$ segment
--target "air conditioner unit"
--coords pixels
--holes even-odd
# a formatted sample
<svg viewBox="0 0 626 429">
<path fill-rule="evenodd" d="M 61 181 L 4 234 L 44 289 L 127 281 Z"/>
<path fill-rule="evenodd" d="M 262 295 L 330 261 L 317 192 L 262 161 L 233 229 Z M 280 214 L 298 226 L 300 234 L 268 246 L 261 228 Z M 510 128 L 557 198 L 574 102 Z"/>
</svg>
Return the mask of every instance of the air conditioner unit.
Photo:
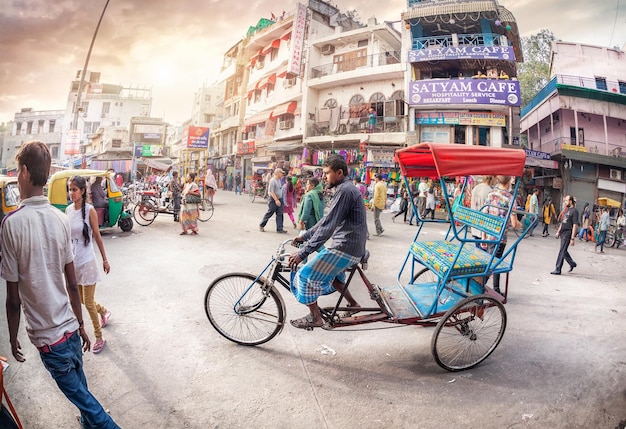
<svg viewBox="0 0 626 429">
<path fill-rule="evenodd" d="M 622 180 L 622 171 L 617 169 L 610 169 L 610 178 L 614 180 Z"/>
<path fill-rule="evenodd" d="M 324 55 L 330 55 L 334 53 L 335 51 L 335 46 L 330 44 L 325 44 L 327 45 L 323 45 L 321 49 L 321 53 Z"/>
<path fill-rule="evenodd" d="M 620 157 L 622 152 L 622 148 L 620 147 L 615 147 L 612 151 L 613 156 L 618 157 Z"/>
<path fill-rule="evenodd" d="M 293 119 L 289 119 L 291 120 L 280 121 L 279 124 L 279 129 L 282 130 L 290 129 L 294 127 L 294 123 Z"/>
<path fill-rule="evenodd" d="M 295 78 L 284 79 L 283 84 L 284 88 L 286 88 L 293 87 L 296 83 L 296 78 Z"/>
</svg>

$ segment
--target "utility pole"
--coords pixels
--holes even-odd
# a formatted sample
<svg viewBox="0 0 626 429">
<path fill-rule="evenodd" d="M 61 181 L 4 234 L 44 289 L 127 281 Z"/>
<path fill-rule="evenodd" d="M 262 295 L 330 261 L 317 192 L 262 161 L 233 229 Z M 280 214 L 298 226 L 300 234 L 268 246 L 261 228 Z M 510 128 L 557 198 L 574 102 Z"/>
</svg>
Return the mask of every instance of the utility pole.
<svg viewBox="0 0 626 429">
<path fill-rule="evenodd" d="M 74 110 L 74 115 L 72 125 L 73 129 L 78 130 L 78 117 L 81 110 L 81 98 L 85 80 L 85 76 L 86 72 L 89 62 L 93 46 L 101 23 L 107 8 L 110 0 L 107 0 L 100 17 L 92 38 L 91 42 L 85 61 L 82 71 L 78 89 L 76 102 Z M 71 156 L 70 159 L 72 161 L 73 156 Z M 80 143 L 80 136 L 79 138 L 79 145 Z"/>
</svg>

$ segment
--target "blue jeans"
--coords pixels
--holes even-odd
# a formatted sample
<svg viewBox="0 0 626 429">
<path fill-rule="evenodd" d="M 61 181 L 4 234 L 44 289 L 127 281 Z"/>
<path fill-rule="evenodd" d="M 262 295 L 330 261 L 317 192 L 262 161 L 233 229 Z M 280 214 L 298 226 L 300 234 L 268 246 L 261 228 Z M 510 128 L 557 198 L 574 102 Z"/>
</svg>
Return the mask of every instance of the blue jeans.
<svg viewBox="0 0 626 429">
<path fill-rule="evenodd" d="M 119 427 L 106 412 L 94 396 L 89 392 L 85 375 L 83 371 L 82 353 L 80 335 L 76 331 L 70 338 L 63 343 L 52 347 L 49 353 L 40 352 L 40 356 L 45 368 L 49 371 L 59 388 L 72 403 L 79 408 L 81 415 L 81 425 L 83 429 L 119 429 Z"/>
<path fill-rule="evenodd" d="M 281 203 L 280 207 L 275 203 L 274 199 L 270 197 L 268 205 L 268 210 L 264 216 L 260 224 L 261 227 L 265 227 L 272 215 L 276 214 L 276 227 L 277 231 L 283 230 L 283 210 L 284 204 L 282 199 L 278 199 Z"/>
<path fill-rule="evenodd" d="M 596 242 L 596 247 L 599 246 L 601 251 L 603 251 L 604 245 L 604 244 L 606 241 L 607 230 L 601 230 L 599 235 L 599 239 L 597 243 Z"/>
</svg>

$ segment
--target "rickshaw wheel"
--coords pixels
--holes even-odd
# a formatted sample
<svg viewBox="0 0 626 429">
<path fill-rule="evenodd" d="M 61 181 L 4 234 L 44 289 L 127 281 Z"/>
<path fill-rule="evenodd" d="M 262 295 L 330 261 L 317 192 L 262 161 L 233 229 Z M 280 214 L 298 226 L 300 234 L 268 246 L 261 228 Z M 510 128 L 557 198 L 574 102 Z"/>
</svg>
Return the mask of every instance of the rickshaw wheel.
<svg viewBox="0 0 626 429">
<path fill-rule="evenodd" d="M 285 313 L 282 300 L 274 288 L 263 291 L 263 280 L 256 280 L 256 276 L 246 273 L 230 273 L 219 277 L 210 284 L 205 295 L 205 312 L 212 326 L 225 338 L 238 344 L 251 346 L 265 343 L 275 337 L 283 329 Z"/>
<path fill-rule="evenodd" d="M 132 230 L 133 226 L 133 221 L 130 217 L 126 217 L 128 218 L 120 219 L 119 224 L 120 227 L 122 231 L 127 232 Z"/>
<path fill-rule="evenodd" d="M 462 300 L 446 313 L 437 325 L 431 341 L 431 351 L 435 360 L 439 366 L 450 371 L 460 371 L 474 367 L 484 360 L 496 349 L 502 338 L 506 328 L 507 317 L 503 304 L 496 299 L 485 294 L 468 297 Z"/>
<path fill-rule="evenodd" d="M 153 223 L 158 213 L 157 207 L 148 200 L 144 200 L 136 205 L 133 211 L 133 216 L 135 220 L 138 224 L 143 226 L 147 226 Z"/>
<path fill-rule="evenodd" d="M 251 202 L 253 203 L 255 200 L 256 194 L 256 190 L 251 186 L 249 191 L 248 194 Z"/>
<path fill-rule="evenodd" d="M 201 222 L 205 222 L 212 218 L 214 212 L 214 208 L 213 204 L 209 200 L 205 198 L 199 207 L 199 214 L 198 218 Z"/>
</svg>

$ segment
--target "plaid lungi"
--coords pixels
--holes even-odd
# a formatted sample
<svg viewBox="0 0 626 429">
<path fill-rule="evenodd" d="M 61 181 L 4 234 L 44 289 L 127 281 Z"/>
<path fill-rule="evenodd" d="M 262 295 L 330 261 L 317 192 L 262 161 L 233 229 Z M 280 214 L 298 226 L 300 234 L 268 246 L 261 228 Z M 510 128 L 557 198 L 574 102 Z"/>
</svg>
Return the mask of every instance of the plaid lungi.
<svg viewBox="0 0 626 429">
<path fill-rule="evenodd" d="M 324 248 L 318 253 L 309 259 L 307 263 L 299 268 L 294 274 L 292 271 L 291 290 L 298 302 L 307 305 L 316 302 L 319 296 L 336 292 L 332 284 L 336 277 L 340 282 L 345 283 L 345 276 L 344 271 L 358 262 L 361 258 L 333 249 Z"/>
</svg>

